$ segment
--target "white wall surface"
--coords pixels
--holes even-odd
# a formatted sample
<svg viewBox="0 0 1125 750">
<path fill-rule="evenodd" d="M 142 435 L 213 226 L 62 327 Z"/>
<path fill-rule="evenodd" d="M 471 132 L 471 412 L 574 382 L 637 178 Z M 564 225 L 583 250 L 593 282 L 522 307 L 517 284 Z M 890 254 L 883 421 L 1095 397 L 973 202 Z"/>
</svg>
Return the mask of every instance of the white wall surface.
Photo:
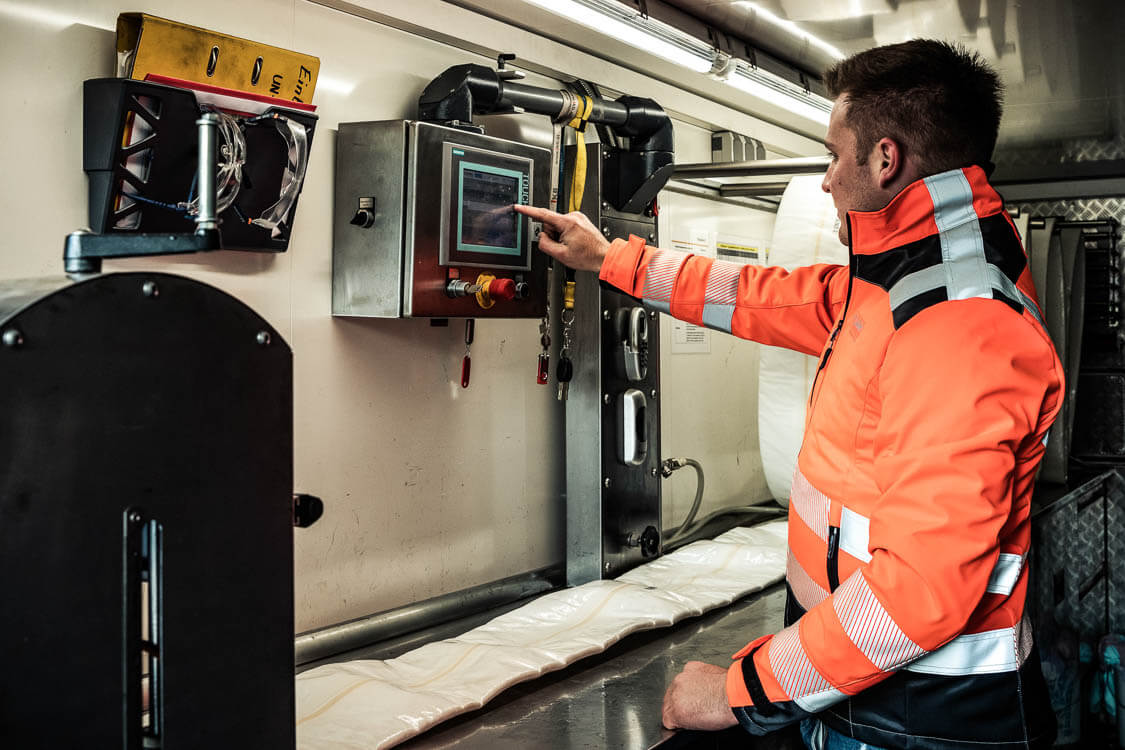
<svg viewBox="0 0 1125 750">
<path fill-rule="evenodd" d="M 401 29 L 302 0 L 196 0 L 192 3 L 152 0 L 142 6 L 110 0 L 0 0 L 0 65 L 9 72 L 0 157 L 6 172 L 0 183 L 0 279 L 60 275 L 63 236 L 86 223 L 86 179 L 81 169 L 81 81 L 113 73 L 117 13 L 137 10 L 315 55 L 323 64 L 315 100 L 320 118 L 289 252 L 279 255 L 226 252 L 184 258 L 106 262 L 105 271 L 155 269 L 201 279 L 244 300 L 282 332 L 295 354 L 295 489 L 322 496 L 326 515 L 313 528 L 296 531 L 296 625 L 301 632 L 562 561 L 564 546 L 562 415 L 551 390 L 533 382 L 538 339 L 535 321 L 478 321 L 471 388 L 460 389 L 463 326 L 454 320 L 448 328 L 433 328 L 424 320 L 385 321 L 331 318 L 331 219 L 335 131 L 341 121 L 410 117 L 422 86 L 450 65 L 493 61 Z M 756 447 L 756 346 L 714 335 L 711 355 L 664 357 L 664 455 L 696 456 L 708 467 L 708 507 L 767 498 Z M 679 161 L 709 160 L 709 132 L 697 122 L 702 116 L 753 135 L 753 118 L 521 31 L 498 35 L 501 24 L 436 0 L 375 4 L 481 48 L 503 43 L 538 64 L 661 101 L 668 109 L 693 113 L 693 124 L 677 122 Z M 727 226 L 769 227 L 772 216 L 666 193 L 662 201 L 670 215 L 695 216 Z M 666 483 L 665 518 L 671 523 L 683 517 L 695 488 L 688 470 Z M 797 153 L 807 141 L 778 136 L 770 146 L 780 153 Z M 541 134 L 544 122 L 525 117 L 520 127 Z"/>
</svg>

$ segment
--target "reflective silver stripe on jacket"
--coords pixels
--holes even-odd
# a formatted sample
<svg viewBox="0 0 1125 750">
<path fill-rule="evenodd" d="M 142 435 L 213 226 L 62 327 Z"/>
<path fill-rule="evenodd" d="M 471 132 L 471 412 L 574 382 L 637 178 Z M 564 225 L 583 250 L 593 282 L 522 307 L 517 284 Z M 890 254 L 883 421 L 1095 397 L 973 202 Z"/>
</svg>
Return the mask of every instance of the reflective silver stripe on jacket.
<svg viewBox="0 0 1125 750">
<path fill-rule="evenodd" d="M 1020 668 L 1030 652 L 1032 641 L 1030 627 L 1026 619 L 1016 626 L 958 636 L 938 649 L 904 667 L 907 671 L 929 674 L 951 676 L 982 675 L 1014 671 Z"/>
<path fill-rule="evenodd" d="M 1001 553 L 991 575 L 986 589 L 987 593 L 1010 595 L 1018 582 L 1023 567 L 1024 559 L 1021 555 L 1009 553 Z"/>
<path fill-rule="evenodd" d="M 979 221 L 973 206 L 971 185 L 962 170 L 953 170 L 929 177 L 924 180 L 934 206 L 934 215 L 942 256 L 942 263 L 904 276 L 887 291 L 892 311 L 920 294 L 943 288 L 948 300 L 960 300 L 974 298 L 995 298 L 997 292 L 1020 304 L 1042 324 L 1043 320 L 1035 303 L 1025 294 L 996 266 L 988 262 Z"/>
</svg>

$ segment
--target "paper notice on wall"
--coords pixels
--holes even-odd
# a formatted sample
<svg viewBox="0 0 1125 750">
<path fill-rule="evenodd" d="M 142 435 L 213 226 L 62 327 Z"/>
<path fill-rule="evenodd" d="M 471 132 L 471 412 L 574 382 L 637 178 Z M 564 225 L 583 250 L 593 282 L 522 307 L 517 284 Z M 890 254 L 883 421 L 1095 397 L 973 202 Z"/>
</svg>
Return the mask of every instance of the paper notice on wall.
<svg viewBox="0 0 1125 750">
<path fill-rule="evenodd" d="M 711 331 L 706 328 L 671 318 L 671 353 L 676 354 L 710 354 L 710 341 Z"/>
<path fill-rule="evenodd" d="M 715 257 L 715 238 L 714 233 L 707 229 L 701 228 L 684 227 L 682 228 L 674 228 L 672 237 L 668 245 L 669 249 L 711 257 Z"/>
<path fill-rule="evenodd" d="M 717 259 L 744 264 L 764 265 L 767 251 L 768 243 L 759 239 L 725 234 L 717 234 L 715 242 L 715 255 Z"/>
</svg>

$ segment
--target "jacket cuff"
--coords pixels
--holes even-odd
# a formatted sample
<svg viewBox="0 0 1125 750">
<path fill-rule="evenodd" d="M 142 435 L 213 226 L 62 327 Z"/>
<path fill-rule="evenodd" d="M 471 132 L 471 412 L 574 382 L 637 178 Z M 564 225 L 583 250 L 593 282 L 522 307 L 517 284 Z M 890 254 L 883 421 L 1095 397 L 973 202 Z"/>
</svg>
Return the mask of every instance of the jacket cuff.
<svg viewBox="0 0 1125 750">
<path fill-rule="evenodd" d="M 635 296 L 635 283 L 637 270 L 643 255 L 646 243 L 644 239 L 631 234 L 628 240 L 616 239 L 612 242 L 600 270 L 599 278 L 617 288 Z"/>
<path fill-rule="evenodd" d="M 726 673 L 726 693 L 729 706 L 733 708 L 742 707 L 750 707 L 754 705 L 743 676 L 742 658 L 733 663 Z"/>
</svg>

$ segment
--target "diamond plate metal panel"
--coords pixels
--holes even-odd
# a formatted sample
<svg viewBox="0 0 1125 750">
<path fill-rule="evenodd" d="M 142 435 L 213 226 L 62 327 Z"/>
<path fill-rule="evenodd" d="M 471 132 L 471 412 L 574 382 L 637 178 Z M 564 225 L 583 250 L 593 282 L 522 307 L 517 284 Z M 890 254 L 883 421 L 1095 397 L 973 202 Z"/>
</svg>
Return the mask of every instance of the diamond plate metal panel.
<svg viewBox="0 0 1125 750">
<path fill-rule="evenodd" d="M 1094 641 L 1106 632 L 1106 598 L 1108 594 L 1105 579 L 1106 572 L 1105 541 L 1105 484 L 1103 483 L 1094 497 L 1075 503 L 1074 532 L 1067 547 L 1068 567 L 1068 608 L 1072 617 L 1071 624 L 1083 639 Z"/>
<path fill-rule="evenodd" d="M 1037 627 L 1047 618 L 1078 633 L 1083 641 L 1094 643 L 1106 633 L 1121 632 L 1125 624 L 1125 486 L 1125 479 L 1114 470 L 1095 478 L 1053 503 L 1033 518 L 1033 541 L 1028 606 Z"/>
<path fill-rule="evenodd" d="M 1077 139 L 1031 148 L 1007 149 L 996 153 L 994 160 L 998 166 L 1036 166 L 1075 162 L 1098 161 L 1125 158 L 1125 136 L 1118 136 L 1112 139 Z"/>
<path fill-rule="evenodd" d="M 1066 200 L 1038 201 L 1009 204 L 1034 217 L 1043 217 L 1054 216 L 1073 221 L 1089 221 L 1115 217 L 1120 224 L 1125 223 L 1125 197 L 1104 197 Z"/>
<path fill-rule="evenodd" d="M 1125 483 L 1118 477 L 1109 495 L 1106 534 L 1108 557 L 1109 591 L 1108 607 L 1109 615 L 1109 633 L 1125 633 Z"/>
</svg>

